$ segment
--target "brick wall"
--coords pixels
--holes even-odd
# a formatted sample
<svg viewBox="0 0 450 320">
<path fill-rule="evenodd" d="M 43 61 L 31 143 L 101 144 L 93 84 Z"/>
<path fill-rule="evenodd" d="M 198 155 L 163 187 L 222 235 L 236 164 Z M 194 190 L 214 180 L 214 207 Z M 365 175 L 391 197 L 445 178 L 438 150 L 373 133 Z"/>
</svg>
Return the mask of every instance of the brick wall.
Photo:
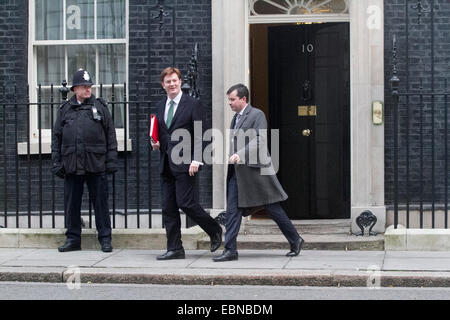
<svg viewBox="0 0 450 320">
<path fill-rule="evenodd" d="M 168 66 L 175 65 L 185 74 L 195 43 L 199 44 L 200 49 L 199 62 L 199 86 L 206 119 L 205 128 L 211 128 L 212 73 L 211 42 L 211 4 L 209 0 L 186 1 L 188 0 L 165 1 L 165 5 L 176 10 L 166 10 L 170 15 L 164 19 L 165 25 L 163 31 L 159 32 L 159 20 L 153 19 L 148 20 L 148 14 L 158 15 L 157 1 L 129 0 L 129 67 L 128 100 L 133 101 L 129 108 L 129 137 L 132 141 L 132 152 L 119 153 L 120 169 L 115 178 L 115 208 L 126 207 L 134 211 L 137 207 L 137 195 L 139 194 L 139 207 L 146 210 L 149 205 L 149 185 L 151 185 L 151 208 L 160 208 L 160 184 L 158 171 L 159 157 L 157 152 L 151 152 L 151 174 L 148 170 L 149 149 L 147 144 L 148 114 L 155 111 L 155 103 L 164 97 L 159 81 L 160 71 Z M 23 0 L 0 1 L 0 101 L 4 102 L 0 106 L 0 212 L 4 212 L 5 205 L 4 186 L 7 185 L 7 210 L 14 214 L 16 210 L 16 185 L 19 189 L 18 196 L 19 211 L 27 211 L 29 202 L 32 210 L 39 210 L 42 201 L 44 211 L 52 210 L 54 197 L 54 206 L 57 211 L 63 210 L 63 180 L 56 178 L 52 188 L 52 180 L 50 155 L 32 155 L 29 161 L 26 156 L 20 156 L 17 163 L 18 183 L 16 184 L 15 114 L 13 105 L 9 105 L 3 101 L 26 101 L 27 68 L 28 54 L 28 3 Z M 211 168 L 207 167 L 199 174 L 200 203 L 206 208 L 212 206 L 212 177 Z M 27 112 L 25 104 L 17 107 L 18 127 L 18 141 L 22 142 L 27 140 L 27 131 L 26 122 Z M 88 209 L 88 197 L 86 191 L 82 209 Z M 5 109 L 6 137 L 3 133 L 3 109 Z M 31 193 L 28 192 L 28 169 L 31 177 Z M 174 11 L 176 17 L 174 34 L 172 25 Z M 18 84 L 14 95 L 13 82 Z M 6 163 L 3 159 L 4 147 L 6 152 Z M 7 84 L 6 93 L 3 92 L 3 84 Z M 43 182 L 41 188 L 39 182 L 41 173 Z M 172 61 L 174 49 L 176 60 Z M 59 98 L 59 92 L 55 97 L 56 102 Z M 141 169 L 137 173 L 137 163 Z M 112 199 L 110 195 L 110 206 L 112 207 Z M 110 186 L 110 194 L 114 191 Z"/>
<path fill-rule="evenodd" d="M 418 24 L 417 10 L 413 8 L 417 1 L 394 0 L 385 2 L 385 108 L 386 112 L 385 139 L 385 178 L 386 204 L 392 203 L 394 195 L 394 122 L 393 103 L 389 81 L 392 75 L 392 40 L 395 33 L 397 41 L 397 67 L 401 93 L 410 92 L 445 92 L 445 80 L 450 80 L 449 70 L 450 66 L 450 3 L 446 0 L 430 0 L 422 1 L 425 9 Z M 409 191 L 409 199 L 417 203 L 420 199 L 421 189 L 424 193 L 422 199 L 428 203 L 433 199 L 432 166 L 433 145 L 435 170 L 434 187 L 434 199 L 442 203 L 445 193 L 445 144 L 449 142 L 444 132 L 445 124 L 445 104 L 443 96 L 434 97 L 434 104 L 431 96 L 424 96 L 421 103 L 420 96 L 400 97 L 398 116 L 400 128 L 399 136 L 399 197 L 402 203 L 407 199 Z M 408 182 L 406 172 L 407 162 L 410 167 L 410 177 Z M 434 19 L 432 17 L 431 6 L 433 2 Z M 432 121 L 432 111 L 434 107 L 434 121 Z M 421 179 L 421 157 L 423 168 Z M 432 135 L 434 124 L 434 140 Z M 422 126 L 422 141 L 420 130 Z"/>
<path fill-rule="evenodd" d="M 165 96 L 160 84 L 160 74 L 163 69 L 169 66 L 174 66 L 180 69 L 183 77 L 187 72 L 187 65 L 191 57 L 195 43 L 199 44 L 200 52 L 198 62 L 198 68 L 199 76 L 198 83 L 201 93 L 201 99 L 204 109 L 206 122 L 204 125 L 205 129 L 210 128 L 212 121 L 212 72 L 211 39 L 211 2 L 207 0 L 190 1 L 186 0 L 165 1 L 169 16 L 165 17 L 163 29 L 159 30 L 159 20 L 152 18 L 160 13 L 156 1 L 130 1 L 130 30 L 129 64 L 130 100 L 151 101 L 139 107 L 143 108 L 139 119 L 141 131 L 140 141 L 145 141 L 148 131 L 148 113 L 156 113 L 155 104 Z M 212 206 L 212 174 L 211 167 L 206 166 L 200 173 L 199 178 L 200 203 L 207 208 Z M 156 206 L 160 208 L 160 186 L 158 170 L 159 158 L 158 152 L 153 152 L 151 156 L 152 162 L 152 198 Z M 148 149 L 141 154 L 141 166 L 147 166 Z M 130 126 L 136 122 L 136 111 L 130 111 Z M 140 191 L 143 198 L 148 192 L 146 186 L 141 186 Z M 135 154 L 128 158 L 133 162 L 136 163 Z M 135 175 L 135 164 L 129 172 Z M 138 85 L 142 90 L 137 90 L 137 82 L 144 85 Z M 175 12 L 175 34 L 173 17 Z M 144 176 L 149 173 L 145 171 Z"/>
<path fill-rule="evenodd" d="M 9 88 L 8 93 L 12 93 L 11 86 L 15 83 L 22 89 L 19 93 L 25 92 L 23 84 L 27 82 L 27 64 L 28 60 L 27 56 L 28 44 L 28 1 L 24 0 L 5 0 L 0 2 L 0 85 L 7 84 Z"/>
<path fill-rule="evenodd" d="M 0 2 L 0 131 L 0 171 L 1 175 L 0 180 L 0 202 L 3 213 L 4 210 L 5 196 L 4 192 L 6 187 L 9 204 L 8 208 L 15 208 L 16 198 L 15 185 L 13 182 L 15 179 L 15 144 L 14 144 L 16 132 L 15 128 L 16 118 L 18 123 L 23 122 L 27 115 L 25 108 L 17 108 L 17 115 L 13 112 L 14 107 L 10 105 L 6 105 L 5 100 L 11 101 L 16 98 L 26 98 L 27 84 L 28 42 L 28 1 L 24 0 L 6 0 Z M 26 135 L 24 126 L 17 126 L 17 133 L 18 137 L 22 137 Z M 23 184 L 23 177 L 19 177 L 19 184 Z M 7 178 L 7 184 L 4 180 L 6 172 Z M 19 201 L 23 200 L 23 197 L 19 197 Z"/>
</svg>

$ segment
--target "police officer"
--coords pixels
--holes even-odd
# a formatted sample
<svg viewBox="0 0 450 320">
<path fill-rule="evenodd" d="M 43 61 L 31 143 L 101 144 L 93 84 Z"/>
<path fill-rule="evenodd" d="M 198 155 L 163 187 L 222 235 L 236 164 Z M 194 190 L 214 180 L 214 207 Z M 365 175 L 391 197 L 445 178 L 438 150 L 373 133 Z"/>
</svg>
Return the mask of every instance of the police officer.
<svg viewBox="0 0 450 320">
<path fill-rule="evenodd" d="M 106 103 L 103 99 L 95 97 L 91 92 L 92 80 L 88 71 L 81 69 L 74 74 L 71 89 L 75 94 L 71 99 L 61 105 L 53 130 L 52 139 L 52 152 L 53 172 L 64 180 L 65 222 L 66 228 L 66 243 L 57 249 L 62 252 L 81 250 L 81 206 L 84 182 L 86 182 L 95 213 L 95 221 L 102 252 L 112 252 L 111 237 L 111 225 L 108 204 L 108 185 L 107 174 L 117 171 L 116 165 L 117 159 L 117 142 L 114 124 Z"/>
</svg>

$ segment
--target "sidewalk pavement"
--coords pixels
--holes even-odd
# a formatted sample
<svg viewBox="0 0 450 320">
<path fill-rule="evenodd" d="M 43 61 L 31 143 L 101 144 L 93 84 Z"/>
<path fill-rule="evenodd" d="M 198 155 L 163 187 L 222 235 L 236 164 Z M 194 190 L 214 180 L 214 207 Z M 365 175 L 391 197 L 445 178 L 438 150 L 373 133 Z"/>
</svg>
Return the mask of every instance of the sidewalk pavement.
<svg viewBox="0 0 450 320">
<path fill-rule="evenodd" d="M 450 287 L 450 252 L 372 251 L 355 251 L 303 250 L 298 257 L 286 257 L 287 250 L 239 250 L 239 260 L 227 262 L 213 262 L 212 258 L 222 252 L 212 253 L 206 250 L 186 250 L 186 259 L 180 260 L 157 261 L 156 256 L 162 254 L 165 250 L 142 250 L 116 249 L 111 253 L 106 253 L 96 250 L 89 250 L 61 253 L 54 249 L 42 249 L 0 248 L 0 281 L 43 282 L 69 282 L 77 278 L 83 283 L 185 284 L 194 285 L 265 285 L 298 286 L 409 287 Z"/>
</svg>

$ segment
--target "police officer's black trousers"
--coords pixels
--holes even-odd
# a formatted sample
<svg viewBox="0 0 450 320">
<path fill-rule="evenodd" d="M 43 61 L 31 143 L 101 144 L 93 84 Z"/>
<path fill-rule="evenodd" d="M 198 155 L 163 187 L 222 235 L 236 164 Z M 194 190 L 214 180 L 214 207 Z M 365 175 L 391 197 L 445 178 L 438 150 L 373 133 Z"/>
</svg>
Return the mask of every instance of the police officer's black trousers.
<svg viewBox="0 0 450 320">
<path fill-rule="evenodd" d="M 65 225 L 67 229 L 66 236 L 68 241 L 76 243 L 81 243 L 81 207 L 84 183 L 87 183 L 90 198 L 95 212 L 95 222 L 98 235 L 98 239 L 101 243 L 104 241 L 111 241 L 111 226 L 108 203 L 108 180 L 106 174 L 101 175 L 66 175 L 64 193 L 65 199 Z"/>
</svg>

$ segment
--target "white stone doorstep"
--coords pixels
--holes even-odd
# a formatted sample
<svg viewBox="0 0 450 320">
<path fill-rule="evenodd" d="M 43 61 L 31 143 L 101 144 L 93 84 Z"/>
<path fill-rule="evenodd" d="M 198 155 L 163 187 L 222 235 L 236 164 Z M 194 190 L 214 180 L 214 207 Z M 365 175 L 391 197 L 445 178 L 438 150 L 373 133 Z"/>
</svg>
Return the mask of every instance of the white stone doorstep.
<svg viewBox="0 0 450 320">
<path fill-rule="evenodd" d="M 407 229 L 400 225 L 396 230 L 391 226 L 386 229 L 384 236 L 385 242 L 385 250 L 388 251 L 450 251 L 450 229 Z"/>
</svg>

